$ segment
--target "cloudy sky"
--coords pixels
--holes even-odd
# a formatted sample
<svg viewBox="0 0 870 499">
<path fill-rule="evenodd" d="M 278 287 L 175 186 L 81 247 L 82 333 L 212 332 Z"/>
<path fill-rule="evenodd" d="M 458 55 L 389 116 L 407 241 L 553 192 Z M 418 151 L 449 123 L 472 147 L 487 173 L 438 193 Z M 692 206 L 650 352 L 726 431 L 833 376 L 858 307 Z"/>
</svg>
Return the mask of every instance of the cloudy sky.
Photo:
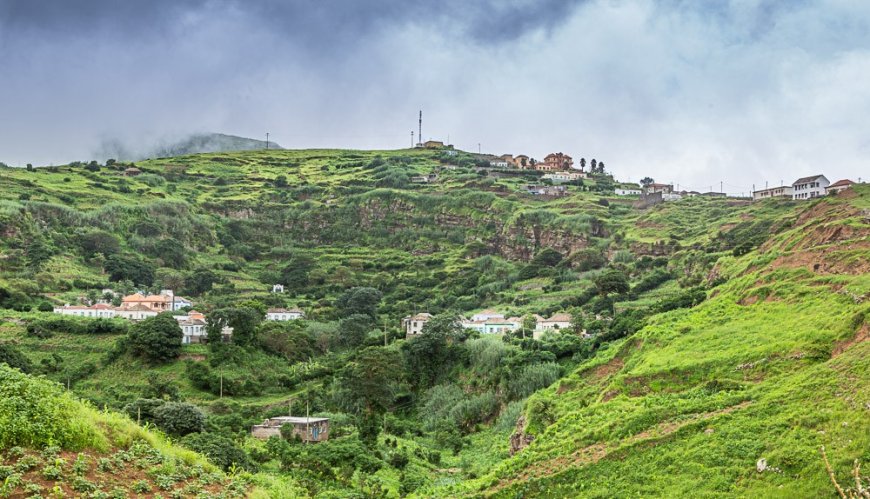
<svg viewBox="0 0 870 499">
<path fill-rule="evenodd" d="M 47 164 L 97 157 L 100 145 L 109 139 L 143 145 L 194 132 L 212 131 L 261 138 L 267 133 L 284 147 L 400 148 L 409 146 L 418 108 L 424 111 L 424 138 L 448 139 L 461 149 L 540 156 L 555 151 L 604 160 L 618 178 L 636 180 L 645 175 L 686 187 L 738 193 L 820 172 L 832 179 L 870 177 L 870 2 L 855 0 L 597 0 L 575 1 L 549 0 L 142 0 L 0 0 L 0 162 Z"/>
</svg>

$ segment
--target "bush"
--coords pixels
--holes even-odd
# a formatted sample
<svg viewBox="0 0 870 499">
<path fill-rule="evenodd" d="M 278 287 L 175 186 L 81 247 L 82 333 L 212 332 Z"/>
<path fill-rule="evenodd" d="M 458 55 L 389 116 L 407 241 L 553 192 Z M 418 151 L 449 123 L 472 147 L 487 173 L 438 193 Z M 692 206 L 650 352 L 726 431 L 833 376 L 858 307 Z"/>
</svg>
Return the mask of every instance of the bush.
<svg viewBox="0 0 870 499">
<path fill-rule="evenodd" d="M 38 311 L 43 312 L 52 312 L 54 308 L 53 309 L 53 305 L 49 302 L 41 302 L 38 307 Z"/>
<path fill-rule="evenodd" d="M 181 440 L 181 444 L 207 457 L 215 464 L 220 467 L 225 471 L 229 471 L 234 467 L 246 469 L 252 471 L 254 466 L 247 454 L 230 439 L 220 435 L 211 433 L 194 433 L 186 436 Z"/>
<path fill-rule="evenodd" d="M 124 406 L 122 410 L 133 420 L 141 423 L 150 422 L 154 422 L 156 410 L 168 403 L 164 400 L 160 399 L 141 398 Z"/>
<path fill-rule="evenodd" d="M 0 363 L 0 436 L 0 448 L 6 449 L 16 445 L 26 447 L 37 448 L 49 445 L 57 445 L 65 449 L 75 450 L 83 448 L 103 448 L 107 445 L 104 438 L 89 422 L 89 417 L 82 406 L 59 384 L 40 378 L 35 378 Z"/>
<path fill-rule="evenodd" d="M 169 434 L 176 436 L 182 436 L 202 431 L 205 424 L 205 416 L 199 408 L 192 404 L 181 402 L 168 402 L 158 407 L 154 412 L 154 423 Z"/>
<path fill-rule="evenodd" d="M 663 269 L 656 269 L 645 277 L 631 289 L 635 293 L 642 293 L 656 288 L 665 282 L 673 278 L 673 274 Z"/>
<path fill-rule="evenodd" d="M 32 365 L 29 359 L 23 354 L 13 345 L 5 343 L 0 343 L 0 364 L 5 364 L 12 368 L 16 368 L 25 373 L 28 373 L 32 371 Z"/>
<path fill-rule="evenodd" d="M 701 303 L 706 299 L 706 290 L 702 287 L 697 287 L 686 290 L 675 296 L 660 301 L 654 308 L 656 312 L 660 313 L 682 308 L 689 308 Z"/>
</svg>

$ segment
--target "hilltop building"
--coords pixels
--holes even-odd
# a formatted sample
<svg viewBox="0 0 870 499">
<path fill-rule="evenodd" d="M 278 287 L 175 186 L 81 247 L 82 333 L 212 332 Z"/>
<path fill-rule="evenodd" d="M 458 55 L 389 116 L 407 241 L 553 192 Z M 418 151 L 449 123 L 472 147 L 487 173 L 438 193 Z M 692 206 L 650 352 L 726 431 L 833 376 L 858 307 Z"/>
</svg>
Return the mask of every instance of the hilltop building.
<svg viewBox="0 0 870 499">
<path fill-rule="evenodd" d="M 614 189 L 614 194 L 620 196 L 638 196 L 642 194 L 642 191 L 640 187 L 619 187 Z"/>
<path fill-rule="evenodd" d="M 836 182 L 826 187 L 826 195 L 834 194 L 850 188 L 856 183 L 848 179 L 844 179 Z"/>
<path fill-rule="evenodd" d="M 541 171 L 567 171 L 573 166 L 573 159 L 568 155 L 560 152 L 558 153 L 551 153 L 546 156 L 542 162 L 535 163 L 535 169 Z"/>
<path fill-rule="evenodd" d="M 812 199 L 826 195 L 826 189 L 830 184 L 829 180 L 823 175 L 815 175 L 801 178 L 792 183 L 793 191 L 792 199 L 799 200 Z"/>
<path fill-rule="evenodd" d="M 646 193 L 649 194 L 660 192 L 664 194 L 669 194 L 673 193 L 674 189 L 672 184 L 651 183 L 646 186 Z"/>
<path fill-rule="evenodd" d="M 793 188 L 790 186 L 781 186 L 775 187 L 753 191 L 753 201 L 775 198 L 784 198 L 791 199 L 793 195 Z"/>
</svg>

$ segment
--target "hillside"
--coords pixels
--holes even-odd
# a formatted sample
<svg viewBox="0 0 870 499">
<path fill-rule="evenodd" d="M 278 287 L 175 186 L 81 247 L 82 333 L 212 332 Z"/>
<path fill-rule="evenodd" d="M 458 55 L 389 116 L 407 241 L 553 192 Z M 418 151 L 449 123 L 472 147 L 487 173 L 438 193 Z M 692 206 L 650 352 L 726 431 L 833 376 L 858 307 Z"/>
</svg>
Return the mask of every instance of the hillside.
<svg viewBox="0 0 870 499">
<path fill-rule="evenodd" d="M 113 158 L 123 161 L 137 161 L 149 158 L 159 158 L 204 153 L 216 153 L 238 151 L 249 151 L 267 149 L 266 141 L 218 133 L 201 133 L 174 140 L 163 140 L 151 145 L 134 145 L 115 140 L 105 141 L 94 155 L 104 158 Z M 283 149 L 276 143 L 270 141 L 268 149 Z"/>
<path fill-rule="evenodd" d="M 741 200 L 695 197 L 643 210 L 612 194 L 613 177 L 599 174 L 569 187 L 567 197 L 542 197 L 524 193 L 523 185 L 542 182 L 540 173 L 492 168 L 475 154 L 440 151 L 263 150 L 168 157 L 131 163 L 0 170 L 0 360 L 68 386 L 76 396 L 171 432 L 173 428 L 152 413 L 182 402 L 202 412 L 203 422 L 181 441 L 204 451 L 204 441 L 219 442 L 225 468 L 245 466 L 264 495 L 288 488 L 316 497 L 375 496 L 598 497 L 656 495 L 816 497 L 833 491 L 818 449 L 824 444 L 841 483 L 848 483 L 853 460 L 870 461 L 870 372 L 866 366 L 870 251 L 870 189 L 862 184 L 838 196 L 810 202 L 775 200 L 752 204 Z M 170 288 L 194 301 L 196 309 L 236 327 L 232 344 L 183 345 L 168 359 L 153 360 L 130 344 L 143 327 L 122 320 L 58 319 L 51 307 L 104 299 L 105 288 L 121 294 Z M 249 438 L 249 426 L 302 406 L 332 419 L 331 441 L 311 446 Z M 534 340 L 518 332 L 501 337 L 464 331 L 455 320 L 486 308 L 523 318 L 569 313 L 572 327 Z M 400 318 L 424 310 L 436 316 L 422 337 L 406 338 Z M 281 323 L 261 320 L 266 307 L 300 307 L 306 319 Z M 415 177 L 433 173 L 438 180 L 420 183 Z M 763 457 L 769 469 L 755 471 Z M 286 292 L 270 293 L 279 282 Z"/>
</svg>

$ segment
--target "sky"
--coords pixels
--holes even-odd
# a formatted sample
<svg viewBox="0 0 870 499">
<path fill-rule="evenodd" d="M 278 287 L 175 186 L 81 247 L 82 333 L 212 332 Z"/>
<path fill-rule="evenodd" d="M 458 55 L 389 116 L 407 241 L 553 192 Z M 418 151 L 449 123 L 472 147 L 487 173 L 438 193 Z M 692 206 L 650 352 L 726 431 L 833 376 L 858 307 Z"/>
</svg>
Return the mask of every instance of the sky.
<svg viewBox="0 0 870 499">
<path fill-rule="evenodd" d="M 103 158 L 104 145 L 116 140 L 137 148 L 199 132 L 218 132 L 263 139 L 265 134 L 285 148 L 397 149 L 410 146 L 418 110 L 423 109 L 423 139 L 448 140 L 462 150 L 543 156 L 552 151 L 603 161 L 619 180 L 636 181 L 645 176 L 691 189 L 740 193 L 821 172 L 832 180 L 870 176 L 870 2 L 855 0 L 438 0 L 147 0 L 0 0 L 0 162 L 42 165 Z"/>
</svg>

